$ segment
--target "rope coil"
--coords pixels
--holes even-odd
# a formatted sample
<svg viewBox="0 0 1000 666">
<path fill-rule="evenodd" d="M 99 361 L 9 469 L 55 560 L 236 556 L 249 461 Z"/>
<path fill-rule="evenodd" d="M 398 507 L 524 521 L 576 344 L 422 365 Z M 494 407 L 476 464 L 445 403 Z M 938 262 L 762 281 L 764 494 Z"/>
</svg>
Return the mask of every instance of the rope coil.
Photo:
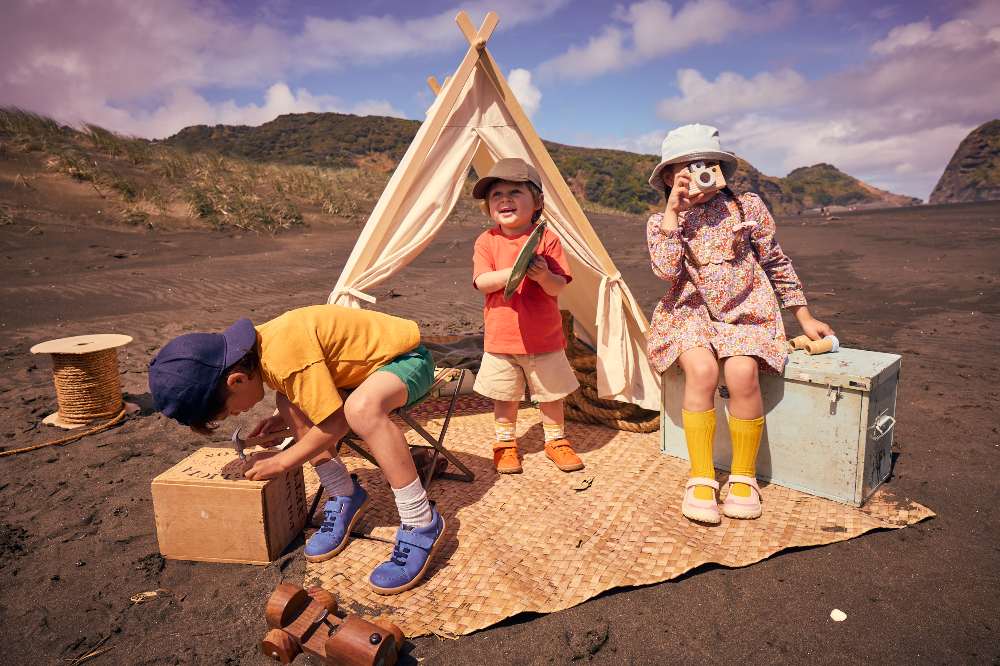
<svg viewBox="0 0 1000 666">
<path fill-rule="evenodd" d="M 596 354 L 580 342 L 574 334 L 572 314 L 567 311 L 562 311 L 564 333 L 568 343 L 565 351 L 581 387 L 563 400 L 566 417 L 579 422 L 603 425 L 621 430 L 640 433 L 654 432 L 660 428 L 660 416 L 658 412 L 647 410 L 631 403 L 599 398 L 597 390 Z"/>
<path fill-rule="evenodd" d="M 46 353 L 51 356 L 58 408 L 57 412 L 46 417 L 42 422 L 69 429 L 74 429 L 104 419 L 91 427 L 61 438 L 30 446 L 0 451 L 0 458 L 52 446 L 62 445 L 108 429 L 123 421 L 128 414 L 138 409 L 136 405 L 124 402 L 118 366 L 117 347 L 127 344 L 133 339 L 126 335 L 104 334 L 50 340 L 31 347 L 32 354 Z"/>
<path fill-rule="evenodd" d="M 111 348 L 85 354 L 52 354 L 53 376 L 56 390 L 59 416 L 65 422 L 76 425 L 83 425 L 97 419 L 114 417 L 123 407 L 122 391 L 118 369 L 117 349 Z"/>
</svg>

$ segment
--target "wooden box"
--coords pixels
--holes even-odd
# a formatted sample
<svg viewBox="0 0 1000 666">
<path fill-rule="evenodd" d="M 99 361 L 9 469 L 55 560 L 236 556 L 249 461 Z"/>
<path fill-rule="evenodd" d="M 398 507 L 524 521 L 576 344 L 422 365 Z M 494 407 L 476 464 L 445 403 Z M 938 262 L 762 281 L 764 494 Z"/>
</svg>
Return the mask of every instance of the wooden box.
<svg viewBox="0 0 1000 666">
<path fill-rule="evenodd" d="M 157 534 L 161 554 L 168 559 L 265 564 L 274 560 L 304 527 L 308 511 L 306 503 L 302 468 L 298 467 L 268 481 L 249 481 L 242 476 L 245 467 L 231 448 L 202 448 L 154 479 L 151 486 Z"/>
<path fill-rule="evenodd" d="M 889 475 L 891 468 L 891 450 L 900 362 L 899 355 L 843 348 L 839 352 L 810 356 L 802 351 L 791 352 L 782 377 L 760 375 L 766 421 L 757 463 L 757 478 L 859 507 Z M 664 453 L 688 459 L 681 418 L 683 374 L 676 364 L 663 374 L 663 402 L 661 424 L 661 448 Z M 728 470 L 731 460 L 731 442 L 721 389 L 716 395 L 717 425 L 713 453 L 716 469 Z"/>
</svg>

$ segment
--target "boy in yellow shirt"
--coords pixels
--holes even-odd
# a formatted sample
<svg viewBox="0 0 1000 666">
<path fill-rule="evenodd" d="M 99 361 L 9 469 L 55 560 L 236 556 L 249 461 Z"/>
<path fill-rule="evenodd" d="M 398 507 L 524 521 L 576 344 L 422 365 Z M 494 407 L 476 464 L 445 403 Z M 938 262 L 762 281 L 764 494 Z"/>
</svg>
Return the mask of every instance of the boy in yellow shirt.
<svg viewBox="0 0 1000 666">
<path fill-rule="evenodd" d="M 345 549 L 352 528 L 368 504 L 368 494 L 336 456 L 336 444 L 350 429 L 366 441 L 393 491 L 401 521 L 392 557 L 374 569 L 369 580 L 376 593 L 393 594 L 418 585 L 441 543 L 446 522 L 428 500 L 415 468 L 405 438 L 389 416 L 393 410 L 422 398 L 433 382 L 434 364 L 429 352 L 421 345 L 417 323 L 381 313 L 330 305 L 321 305 L 292 310 L 255 328 L 248 318 L 239 320 L 222 333 L 193 333 L 179 336 L 163 347 L 149 365 L 149 382 L 156 410 L 204 435 L 227 417 L 245 412 L 263 399 L 265 385 L 276 392 L 277 414 L 258 423 L 251 436 L 291 427 L 296 442 L 281 452 L 256 456 L 254 465 L 244 473 L 251 480 L 269 479 L 309 460 L 331 498 L 324 507 L 324 523 L 305 545 L 306 559 L 313 562 L 328 560 Z"/>
</svg>

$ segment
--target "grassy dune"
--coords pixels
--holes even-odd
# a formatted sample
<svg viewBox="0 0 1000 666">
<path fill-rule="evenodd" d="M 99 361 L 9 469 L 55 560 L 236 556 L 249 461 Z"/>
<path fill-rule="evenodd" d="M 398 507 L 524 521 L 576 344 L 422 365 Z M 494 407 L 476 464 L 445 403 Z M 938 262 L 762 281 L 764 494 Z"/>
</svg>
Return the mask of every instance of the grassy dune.
<svg viewBox="0 0 1000 666">
<path fill-rule="evenodd" d="M 209 152 L 192 152 L 157 142 L 123 136 L 89 123 L 77 128 L 62 126 L 49 118 L 17 108 L 0 108 L 0 160 L 24 156 L 39 158 L 45 171 L 63 174 L 76 181 L 90 184 L 100 195 L 117 203 L 119 221 L 133 225 L 152 225 L 158 219 L 189 217 L 215 227 L 274 232 L 302 225 L 305 212 L 356 222 L 366 218 L 389 177 L 385 171 L 369 168 L 331 168 L 258 162 Z M 10 219 L 9 211 L 0 215 L 0 223 Z"/>
</svg>

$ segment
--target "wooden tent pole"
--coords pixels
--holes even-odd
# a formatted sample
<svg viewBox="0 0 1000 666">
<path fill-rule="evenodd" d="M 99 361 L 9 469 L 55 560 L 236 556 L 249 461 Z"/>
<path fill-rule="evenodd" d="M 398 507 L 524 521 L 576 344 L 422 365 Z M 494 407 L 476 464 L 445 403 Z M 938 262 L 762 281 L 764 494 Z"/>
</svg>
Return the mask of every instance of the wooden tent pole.
<svg viewBox="0 0 1000 666">
<path fill-rule="evenodd" d="M 479 178 L 487 174 L 495 163 L 495 161 L 483 142 L 480 140 L 478 144 L 472 160 L 472 164 Z M 435 95 L 439 95 L 442 88 L 435 77 L 432 75 L 427 78 L 427 83 Z"/>
<path fill-rule="evenodd" d="M 423 170 L 426 159 L 435 142 L 439 137 L 445 123 L 452 113 L 455 104 L 465 84 L 474 71 L 489 38 L 498 24 L 498 16 L 493 12 L 489 12 L 485 18 L 481 27 L 458 68 L 442 90 L 435 113 L 424 121 L 423 132 L 404 173 L 394 189 L 382 213 L 382 218 L 391 218 L 396 215 L 418 176 Z M 363 249 L 354 265 L 367 265 L 374 254 L 382 250 L 374 244 L 368 244 Z M 456 18 L 456 22 L 468 21 L 468 17 L 463 10 Z"/>
</svg>

